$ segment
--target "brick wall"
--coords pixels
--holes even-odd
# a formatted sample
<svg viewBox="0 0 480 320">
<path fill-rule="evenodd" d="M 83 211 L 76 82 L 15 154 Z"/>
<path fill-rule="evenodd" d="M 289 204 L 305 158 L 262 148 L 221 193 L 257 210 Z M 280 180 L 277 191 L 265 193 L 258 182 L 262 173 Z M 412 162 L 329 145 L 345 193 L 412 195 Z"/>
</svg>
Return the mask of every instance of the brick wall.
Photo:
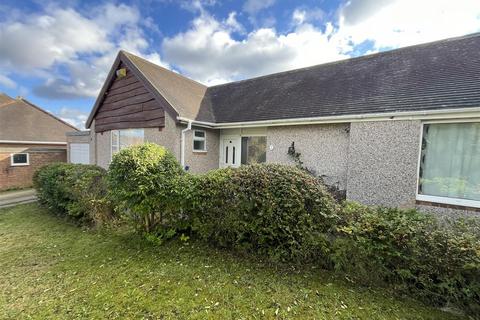
<svg viewBox="0 0 480 320">
<path fill-rule="evenodd" d="M 39 168 L 47 164 L 55 162 L 66 162 L 66 150 L 58 149 L 60 150 L 48 150 L 44 151 L 40 150 L 32 151 L 27 151 L 29 154 L 29 166 L 11 166 L 10 153 L 0 152 L 0 190 L 4 190 L 14 188 L 30 187 L 32 184 L 32 178 L 35 171 Z"/>
</svg>

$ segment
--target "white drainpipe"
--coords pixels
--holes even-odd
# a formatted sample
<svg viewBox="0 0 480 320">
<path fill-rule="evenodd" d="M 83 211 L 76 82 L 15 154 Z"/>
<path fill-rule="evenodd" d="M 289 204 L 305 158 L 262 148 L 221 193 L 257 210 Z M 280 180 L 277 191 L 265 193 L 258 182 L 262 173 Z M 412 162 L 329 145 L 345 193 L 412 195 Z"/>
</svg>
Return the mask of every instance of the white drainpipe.
<svg viewBox="0 0 480 320">
<path fill-rule="evenodd" d="M 188 121 L 187 126 L 187 128 L 183 129 L 181 132 L 181 165 L 184 170 L 185 168 L 185 133 L 190 130 L 191 130 L 192 122 L 193 121 Z"/>
</svg>

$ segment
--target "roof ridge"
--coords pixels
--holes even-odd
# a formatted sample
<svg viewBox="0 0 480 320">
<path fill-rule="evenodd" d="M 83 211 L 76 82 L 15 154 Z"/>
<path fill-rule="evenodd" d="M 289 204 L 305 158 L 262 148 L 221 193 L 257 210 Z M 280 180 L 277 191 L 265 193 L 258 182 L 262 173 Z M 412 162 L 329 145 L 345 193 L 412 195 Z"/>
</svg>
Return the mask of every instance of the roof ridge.
<svg viewBox="0 0 480 320">
<path fill-rule="evenodd" d="M 156 67 L 172 73 L 184 79 L 207 88 L 207 92 L 211 88 L 216 88 L 233 84 L 241 83 L 273 76 L 298 72 L 314 69 L 318 67 L 339 64 L 354 61 L 364 60 L 401 51 L 410 50 L 413 48 L 417 48 L 434 44 L 453 41 L 462 39 L 466 39 L 480 36 L 480 32 L 476 32 L 470 34 L 431 41 L 388 50 L 373 53 L 355 57 L 351 57 L 334 61 L 288 70 L 268 74 L 240 80 L 228 82 L 226 83 L 210 86 L 205 85 L 195 80 L 181 74 L 168 69 L 150 61 L 142 57 L 122 49 L 120 52 L 140 59 Z"/>
<path fill-rule="evenodd" d="M 229 82 L 208 87 L 208 89 L 212 88 L 216 88 L 229 85 L 234 84 L 251 81 L 264 78 L 267 78 L 271 76 L 276 76 L 284 74 L 294 73 L 331 65 L 340 64 L 353 61 L 365 60 L 381 56 L 390 54 L 401 51 L 411 50 L 413 48 L 417 48 L 430 45 L 458 40 L 471 38 L 476 37 L 480 37 L 480 32 L 470 34 L 437 40 L 424 43 L 416 44 L 407 46 L 374 53 L 364 55 L 360 56 L 347 58 L 339 60 L 313 65 L 289 70 L 277 72 L 245 79 Z"/>
<path fill-rule="evenodd" d="M 183 75 L 179 73 L 166 68 L 162 66 L 152 62 L 142 57 L 122 49 L 122 50 L 119 51 L 128 56 L 129 55 L 142 60 L 143 61 L 154 66 L 163 70 L 174 74 L 183 79 L 194 83 L 204 87 L 208 89 L 208 86 L 188 77 Z"/>
</svg>

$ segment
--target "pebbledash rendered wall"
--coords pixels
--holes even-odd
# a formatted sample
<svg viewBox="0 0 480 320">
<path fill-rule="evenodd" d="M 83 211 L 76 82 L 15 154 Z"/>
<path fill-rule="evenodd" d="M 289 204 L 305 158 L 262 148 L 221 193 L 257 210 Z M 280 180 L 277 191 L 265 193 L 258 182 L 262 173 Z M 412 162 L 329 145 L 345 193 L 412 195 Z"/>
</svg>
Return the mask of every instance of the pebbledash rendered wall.
<svg viewBox="0 0 480 320">
<path fill-rule="evenodd" d="M 421 123 L 420 121 L 379 121 L 377 122 L 359 122 L 351 123 L 350 130 L 349 159 L 347 179 L 347 198 L 364 204 L 397 207 L 415 207 L 417 180 L 417 169 L 418 163 Z"/>
<path fill-rule="evenodd" d="M 259 130 L 267 135 L 267 162 L 272 163 L 294 164 L 292 160 L 287 154 L 288 149 L 292 142 L 295 142 L 296 151 L 302 153 L 301 158 L 305 166 L 315 170 L 317 174 L 323 176 L 326 182 L 347 191 L 347 199 L 369 205 L 406 208 L 414 208 L 446 216 L 480 216 L 478 210 L 439 207 L 416 203 L 417 175 L 422 121 L 402 121 L 392 120 L 390 121 L 376 121 L 356 122 L 345 124 L 332 124 L 270 127 Z M 207 132 L 207 152 L 192 152 L 192 131 L 187 132 L 185 146 L 186 163 L 192 173 L 201 173 L 219 167 L 219 140 L 220 130 L 201 129 Z M 181 130 L 186 127 L 178 125 L 167 113 L 165 127 L 160 130 L 156 128 L 145 129 L 145 140 L 165 146 L 180 160 L 180 142 Z M 102 133 L 91 133 L 96 138 L 91 141 L 91 159 L 97 159 L 97 164 L 107 168 L 111 158 L 110 131 Z"/>
<path fill-rule="evenodd" d="M 325 175 L 325 181 L 347 191 L 347 199 L 368 205 L 417 209 L 449 217 L 468 216 L 480 217 L 480 211 L 468 208 L 440 207 L 434 205 L 418 204 L 416 200 L 417 180 L 422 121 L 402 121 L 393 120 L 385 121 L 354 122 L 349 124 L 315 125 L 275 127 L 268 127 L 267 132 L 267 162 L 294 164 L 287 154 L 288 147 L 295 141 L 296 151 L 301 153 L 301 158 L 305 166 L 314 169 L 318 175 Z"/>
<path fill-rule="evenodd" d="M 206 131 L 207 152 L 193 152 L 193 131 L 186 132 L 185 137 L 185 165 L 189 167 L 190 172 L 195 173 L 201 173 L 209 170 L 218 168 L 219 164 L 219 132 L 207 129 L 201 129 Z M 144 128 L 144 135 L 145 141 L 152 142 L 165 147 L 172 152 L 180 162 L 180 147 L 181 131 L 187 126 L 183 125 L 177 125 L 174 119 L 167 113 L 165 113 L 165 127 L 161 128 Z M 111 160 L 111 131 L 106 131 L 102 133 L 92 133 L 95 137 L 92 142 L 90 147 L 91 153 L 90 158 L 95 160 L 90 163 L 95 163 L 102 167 L 107 168 Z M 94 123 L 92 123 L 92 132 L 94 128 Z"/>
<path fill-rule="evenodd" d="M 287 153 L 293 141 L 295 144 L 295 150 L 301 154 L 301 159 L 306 167 L 314 170 L 317 175 L 324 176 L 324 179 L 327 184 L 338 186 L 340 189 L 345 190 L 347 183 L 348 151 L 349 145 L 349 124 L 331 124 L 327 125 L 310 125 L 269 127 L 267 130 L 267 162 L 287 164 L 293 164 L 293 160 Z"/>
<path fill-rule="evenodd" d="M 419 157 L 422 121 L 412 120 L 410 121 L 395 121 L 361 122 L 351 123 L 350 130 L 349 155 L 347 179 L 347 199 L 369 205 L 405 208 L 416 208 L 422 211 L 431 213 L 446 217 L 480 217 L 480 213 L 478 209 L 435 204 L 436 203 L 420 203 L 416 201 L 418 167 Z"/>
<path fill-rule="evenodd" d="M 301 153 L 301 159 L 306 167 L 314 170 L 318 175 L 323 176 L 326 183 L 347 191 L 347 198 L 364 204 L 401 207 L 414 207 L 416 194 L 418 157 L 421 121 L 380 121 L 378 122 L 359 122 L 344 124 L 331 124 L 273 127 L 267 128 L 267 162 L 293 164 L 291 157 L 287 155 L 288 148 L 294 141 L 296 151 Z"/>
</svg>

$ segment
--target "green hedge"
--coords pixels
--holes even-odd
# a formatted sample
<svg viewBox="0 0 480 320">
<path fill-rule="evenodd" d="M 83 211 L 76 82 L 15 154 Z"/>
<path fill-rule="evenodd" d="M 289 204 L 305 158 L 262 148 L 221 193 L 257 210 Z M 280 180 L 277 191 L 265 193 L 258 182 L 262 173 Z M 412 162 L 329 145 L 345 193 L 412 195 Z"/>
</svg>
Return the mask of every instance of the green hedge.
<svg viewBox="0 0 480 320">
<path fill-rule="evenodd" d="M 434 217 L 414 210 L 403 210 L 387 208 L 372 208 L 348 202 L 344 207 L 341 222 L 337 228 L 338 232 L 333 243 L 332 257 L 337 271 L 349 274 L 356 282 L 367 283 L 387 283 L 393 285 L 395 289 L 412 294 L 439 305 L 452 303 L 474 313 L 480 313 L 480 226 L 478 220 L 440 221 Z"/>
<path fill-rule="evenodd" d="M 206 174 L 197 176 L 184 173 L 174 156 L 164 148 L 153 144 L 144 144 L 123 150 L 114 156 L 106 179 L 104 170 L 95 166 L 64 164 L 49 165 L 36 173 L 34 180 L 40 200 L 56 211 L 81 219 L 95 220 L 95 212 L 107 212 L 110 204 L 105 198 L 108 179 L 108 195 L 122 215 L 153 240 L 160 242 L 188 229 L 196 236 L 218 246 L 265 256 L 272 260 L 299 263 L 309 261 L 334 270 L 358 283 L 392 286 L 397 291 L 416 296 L 436 305 L 454 304 L 473 314 L 480 314 L 480 225 L 478 221 L 440 221 L 434 217 L 414 210 L 406 210 L 368 207 L 352 203 L 339 204 L 334 200 L 320 180 L 297 168 L 272 164 L 264 164 L 214 170 Z"/>
<path fill-rule="evenodd" d="M 87 222 L 102 222 L 111 218 L 112 214 L 112 210 L 109 202 L 107 198 L 107 189 L 105 181 L 106 172 L 103 168 L 93 165 L 74 164 L 64 163 L 55 163 L 43 167 L 36 171 L 33 178 L 34 186 L 36 189 L 39 200 L 57 213 L 65 215 Z"/>
<path fill-rule="evenodd" d="M 193 215 L 192 228 L 200 237 L 220 246 L 259 253 L 280 261 L 310 260 L 319 255 L 325 255 L 328 248 L 328 234 L 336 221 L 337 205 L 319 180 L 299 169 L 275 164 L 243 166 L 237 169 L 222 169 L 213 171 L 196 179 L 189 179 L 189 183 L 195 186 L 189 191 Z"/>
</svg>

